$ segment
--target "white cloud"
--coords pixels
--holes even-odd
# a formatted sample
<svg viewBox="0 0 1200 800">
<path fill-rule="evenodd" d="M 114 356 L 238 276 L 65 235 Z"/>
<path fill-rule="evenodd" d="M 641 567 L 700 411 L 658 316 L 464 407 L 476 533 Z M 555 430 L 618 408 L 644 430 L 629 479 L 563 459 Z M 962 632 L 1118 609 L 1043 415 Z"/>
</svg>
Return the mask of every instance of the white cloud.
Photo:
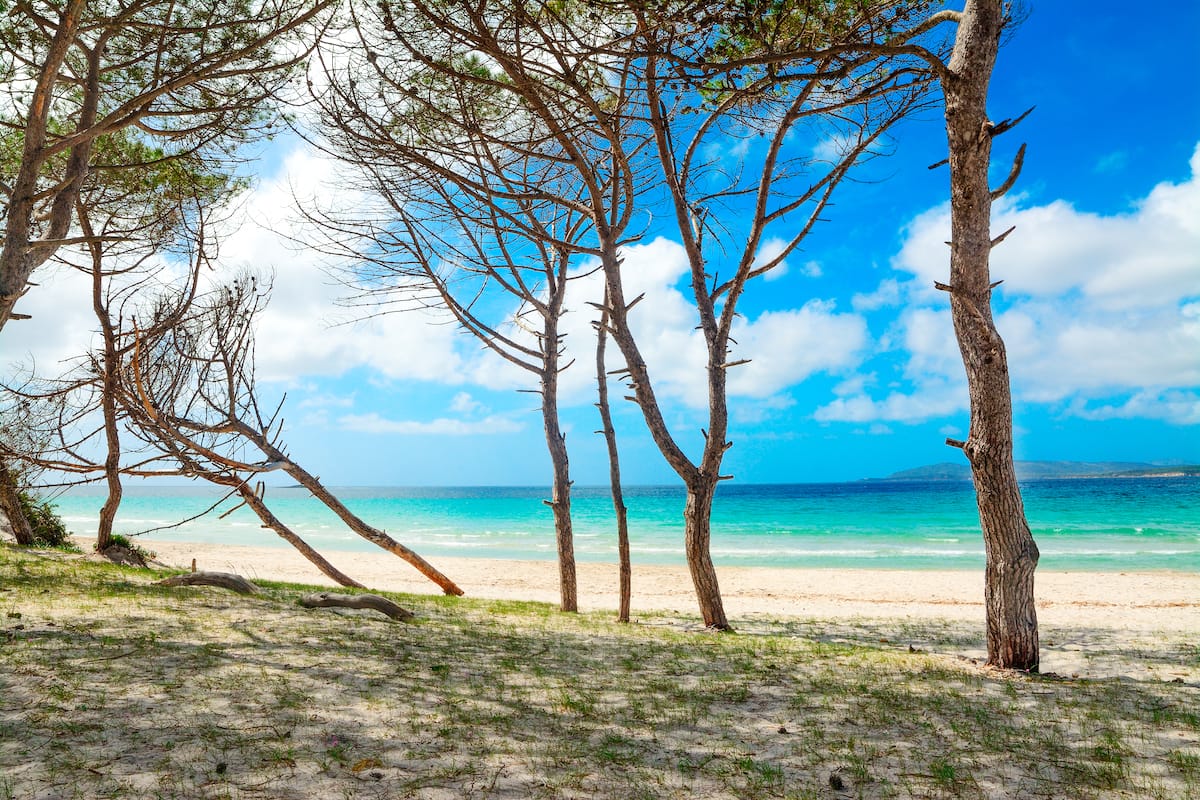
<svg viewBox="0 0 1200 800">
<path fill-rule="evenodd" d="M 36 367 L 39 374 L 56 375 L 64 371 L 66 361 L 76 358 L 98 342 L 93 332 L 98 322 L 92 312 L 91 281 L 88 276 L 60 265 L 47 265 L 34 272 L 32 279 L 36 284 L 16 305 L 16 312 L 31 315 L 29 320 L 10 320 L 0 334 L 0 367 L 7 375 L 11 365 L 17 362 Z"/>
<path fill-rule="evenodd" d="M 355 394 L 343 395 L 337 395 L 329 393 L 311 394 L 297 404 L 297 409 L 306 409 L 351 408 L 355 402 Z"/>
<path fill-rule="evenodd" d="M 750 359 L 749 363 L 730 368 L 728 388 L 731 396 L 765 399 L 819 372 L 842 372 L 858 364 L 869 341 L 865 321 L 857 315 L 838 312 L 831 302 L 813 300 L 798 309 L 765 312 L 754 318 L 740 318 L 731 332 L 736 343 L 727 361 Z M 624 249 L 623 271 L 626 302 L 644 293 L 644 299 L 631 311 L 630 320 L 639 349 L 648 366 L 656 393 L 698 408 L 706 405 L 706 349 L 693 306 L 678 287 L 688 270 L 686 254 L 678 243 L 661 238 Z M 563 394 L 577 401 L 590 402 L 595 383 L 593 361 L 595 336 L 591 323 L 599 314 L 585 303 L 602 298 L 603 277 L 593 273 L 573 284 L 568 291 L 568 305 L 573 311 L 562 321 L 569 352 L 579 362 L 561 377 Z M 618 369 L 624 362 L 615 344 L 609 341 L 608 370 Z"/>
<path fill-rule="evenodd" d="M 832 304 L 814 300 L 795 310 L 765 312 L 755 319 L 734 327 L 733 337 L 739 343 L 732 358 L 751 358 L 750 363 L 731 369 L 729 387 L 733 395 L 764 397 L 783 390 L 819 372 L 841 372 L 857 364 L 869 341 L 865 320 L 856 315 L 837 313 Z"/>
<path fill-rule="evenodd" d="M 873 311 L 883 308 L 899 305 L 902 299 L 901 294 L 900 282 L 892 277 L 882 281 L 874 292 L 855 294 L 852 299 L 851 304 L 854 310 L 860 312 Z"/>
<path fill-rule="evenodd" d="M 1102 404 L 1090 408 L 1083 400 L 1073 404 L 1072 412 L 1085 419 L 1100 420 L 1119 418 L 1136 418 L 1159 419 L 1183 425 L 1193 425 L 1200 424 L 1200 393 L 1193 391 L 1181 391 L 1174 390 L 1163 392 L 1139 391 L 1121 404 Z"/>
<path fill-rule="evenodd" d="M 455 326 L 446 323 L 446 315 L 431 311 L 413 311 L 374 316 L 360 321 L 346 321 L 372 309 L 339 310 L 338 302 L 352 292 L 330 273 L 349 261 L 335 259 L 306 242 L 314 237 L 296 202 L 326 209 L 370 207 L 369 199 L 351 190 L 336 163 L 303 146 L 285 157 L 280 175 L 255 187 L 244 200 L 246 222 L 222 242 L 221 261 L 229 270 L 242 267 L 275 272 L 271 302 L 261 316 L 257 332 L 257 365 L 262 380 L 289 382 L 304 376 L 335 376 L 363 366 L 392 379 L 410 378 L 455 383 L 463 382 L 466 360 L 459 352 Z"/>
<path fill-rule="evenodd" d="M 839 397 L 814 412 L 815 420 L 822 422 L 855 422 L 860 423 L 883 421 L 914 423 L 931 418 L 959 413 L 967 407 L 968 398 L 965 385 L 937 379 L 922 382 L 916 391 L 909 393 L 894 391 L 877 401 L 864 393 Z"/>
<path fill-rule="evenodd" d="M 1015 226 L 1015 232 L 993 252 L 992 276 L 1005 281 L 995 293 L 996 324 L 1006 342 L 1015 395 L 1028 402 L 1066 403 L 1067 412 L 1078 415 L 1141 416 L 1186 424 L 1196 413 L 1187 390 L 1200 385 L 1200 237 L 1200 145 L 1190 161 L 1192 176 L 1184 182 L 1159 184 L 1128 212 L 1106 216 L 1078 210 L 1061 200 L 1034 207 L 1016 199 L 998 205 L 993 231 Z M 946 295 L 933 289 L 933 282 L 947 279 L 949 224 L 948 207 L 942 205 L 918 216 L 907 228 L 907 238 L 892 267 L 913 277 L 906 284 L 887 278 L 874 293 L 855 296 L 853 306 L 858 312 L 903 302 L 908 305 L 883 341 L 901 345 L 909 357 L 902 371 L 912 388 L 877 401 L 865 393 L 837 399 L 820 411 L 819 418 L 863 421 L 871 418 L 920 420 L 958 409 L 935 400 L 936 388 L 961 382 L 962 368 L 953 336 Z"/>
<path fill-rule="evenodd" d="M 450 418 L 438 418 L 430 421 L 394 420 L 384 418 L 373 412 L 368 414 L 343 416 L 336 421 L 340 428 L 351 431 L 377 434 L 406 435 L 446 435 L 455 436 L 478 435 L 492 435 L 518 432 L 524 429 L 524 425 L 508 418 L 499 416 L 490 416 L 483 419 L 470 421 Z"/>
<path fill-rule="evenodd" d="M 475 400 L 468 392 L 460 392 L 455 395 L 450 404 L 449 411 L 467 416 L 478 413 L 486 413 L 487 408 L 484 404 Z"/>
<path fill-rule="evenodd" d="M 784 239 L 777 237 L 772 237 L 762 242 L 752 264 L 753 269 L 759 269 L 779 258 L 785 251 L 789 243 Z M 787 259 L 782 259 L 771 270 L 763 275 L 763 279 L 769 281 L 777 280 L 787 274 L 789 266 Z M 819 275 L 819 265 L 817 265 L 817 275 Z M 809 274 L 806 270 L 804 274 Z"/>
</svg>

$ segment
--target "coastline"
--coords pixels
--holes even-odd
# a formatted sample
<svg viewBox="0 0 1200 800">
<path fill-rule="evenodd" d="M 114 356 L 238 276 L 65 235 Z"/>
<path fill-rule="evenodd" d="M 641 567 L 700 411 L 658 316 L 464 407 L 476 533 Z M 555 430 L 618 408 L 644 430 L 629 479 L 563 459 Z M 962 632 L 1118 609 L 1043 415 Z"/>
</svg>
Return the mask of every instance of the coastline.
<svg viewBox="0 0 1200 800">
<path fill-rule="evenodd" d="M 912 570 L 717 566 L 727 613 L 734 623 L 759 618 L 933 620 L 983 623 L 983 572 L 963 570 Z M 1038 618 L 1043 627 L 1084 628 L 1107 631 L 1157 631 L 1200 632 L 1200 574 L 1158 572 L 1066 572 L 1037 571 Z M 336 586 L 296 551 L 288 548 L 144 540 L 139 544 L 156 553 L 158 563 L 188 570 L 195 558 L 197 569 L 238 573 L 248 578 Z M 558 602 L 558 569 L 554 561 L 514 561 L 482 558 L 438 557 L 428 559 L 474 598 Z M 657 612 L 694 614 L 697 608 L 687 567 L 633 563 L 632 578 L 632 616 Z M 327 550 L 322 553 L 339 569 L 373 589 L 418 594 L 439 594 L 438 589 L 404 561 L 388 553 Z M 577 566 L 579 607 L 583 611 L 615 611 L 618 605 L 616 564 L 579 562 Z"/>
</svg>

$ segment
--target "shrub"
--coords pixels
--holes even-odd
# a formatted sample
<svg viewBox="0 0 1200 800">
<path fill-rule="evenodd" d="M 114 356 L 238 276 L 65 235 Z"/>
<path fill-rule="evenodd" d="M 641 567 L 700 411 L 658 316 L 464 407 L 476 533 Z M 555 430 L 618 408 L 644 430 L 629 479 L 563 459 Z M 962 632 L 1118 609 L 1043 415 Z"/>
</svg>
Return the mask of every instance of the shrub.
<svg viewBox="0 0 1200 800">
<path fill-rule="evenodd" d="M 30 523 L 34 536 L 33 546 L 77 550 L 70 540 L 70 533 L 52 505 L 47 501 L 41 501 L 25 489 L 18 493 L 22 511 Z"/>
</svg>

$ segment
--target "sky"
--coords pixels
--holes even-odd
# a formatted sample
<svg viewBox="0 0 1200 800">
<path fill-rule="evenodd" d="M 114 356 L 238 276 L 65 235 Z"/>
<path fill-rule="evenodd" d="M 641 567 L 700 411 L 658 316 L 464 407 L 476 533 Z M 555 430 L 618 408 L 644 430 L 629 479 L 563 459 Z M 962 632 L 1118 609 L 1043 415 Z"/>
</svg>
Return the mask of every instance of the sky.
<svg viewBox="0 0 1200 800">
<path fill-rule="evenodd" d="M 1012 373 L 1017 459 L 1200 463 L 1200 72 L 1194 59 L 1200 4 L 1178 4 L 1169 22 L 1106 1 L 1086 4 L 1038 3 L 1004 45 L 993 78 L 989 109 L 996 121 L 1036 108 L 1016 129 L 995 141 L 996 184 L 1022 141 L 1029 145 L 1020 181 L 995 209 L 994 232 L 1017 227 L 993 253 L 994 307 Z M 751 285 L 742 308 L 737 357 L 752 360 L 731 374 L 731 428 L 724 472 L 745 483 L 820 482 L 878 477 L 923 464 L 964 460 L 945 437 L 966 438 L 968 396 L 945 297 L 932 283 L 948 279 L 948 171 L 927 168 L 946 156 L 941 114 L 933 111 L 894 130 L 891 157 L 873 162 L 861 180 L 843 185 L 823 222 L 778 272 Z M 293 198 L 326 195 L 338 184 L 336 168 L 293 138 L 264 146 L 254 188 L 241 202 L 246 220 L 221 246 L 222 263 L 274 274 L 274 294 L 256 337 L 260 389 L 268 398 L 286 394 L 284 438 L 292 458 L 331 485 L 548 485 L 550 474 L 539 410 L 529 377 L 507 366 L 434 313 L 389 314 L 358 322 L 338 301 L 347 291 L 328 274 L 328 259 L 294 241 L 306 238 Z M 682 247 L 667 237 L 649 237 L 626 252 L 631 296 L 645 292 L 634 323 L 672 429 L 696 457 L 705 416 L 702 382 L 703 353 L 687 301 Z M 44 269 L 18 310 L 34 316 L 0 332 L 0 363 L 32 359 L 46 371 L 84 347 L 93 324 L 85 286 L 67 270 Z M 603 485 L 609 472 L 595 408 L 587 279 L 565 320 L 568 347 L 579 361 L 563 374 L 562 412 L 577 484 Z M 615 409 L 624 476 L 628 484 L 671 484 L 678 481 L 649 439 L 636 406 L 618 400 Z"/>
</svg>

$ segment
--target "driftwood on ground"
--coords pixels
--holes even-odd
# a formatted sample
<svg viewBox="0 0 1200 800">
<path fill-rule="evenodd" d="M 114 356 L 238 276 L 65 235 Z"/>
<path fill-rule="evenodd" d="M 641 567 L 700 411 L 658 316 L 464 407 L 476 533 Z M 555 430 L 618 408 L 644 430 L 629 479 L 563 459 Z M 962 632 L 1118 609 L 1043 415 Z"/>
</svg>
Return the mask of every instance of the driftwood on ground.
<svg viewBox="0 0 1200 800">
<path fill-rule="evenodd" d="M 175 575 L 156 582 L 157 585 L 170 586 L 215 586 L 228 589 L 241 594 L 255 594 L 259 591 L 258 587 L 248 580 L 238 575 L 230 573 L 200 571 Z"/>
<path fill-rule="evenodd" d="M 415 617 L 414 613 L 381 596 L 372 594 L 363 594 L 351 595 L 322 592 L 304 596 L 299 601 L 301 605 L 308 608 L 321 607 L 342 607 L 356 609 L 369 609 L 378 611 L 394 619 L 401 621 L 408 621 Z"/>
</svg>

